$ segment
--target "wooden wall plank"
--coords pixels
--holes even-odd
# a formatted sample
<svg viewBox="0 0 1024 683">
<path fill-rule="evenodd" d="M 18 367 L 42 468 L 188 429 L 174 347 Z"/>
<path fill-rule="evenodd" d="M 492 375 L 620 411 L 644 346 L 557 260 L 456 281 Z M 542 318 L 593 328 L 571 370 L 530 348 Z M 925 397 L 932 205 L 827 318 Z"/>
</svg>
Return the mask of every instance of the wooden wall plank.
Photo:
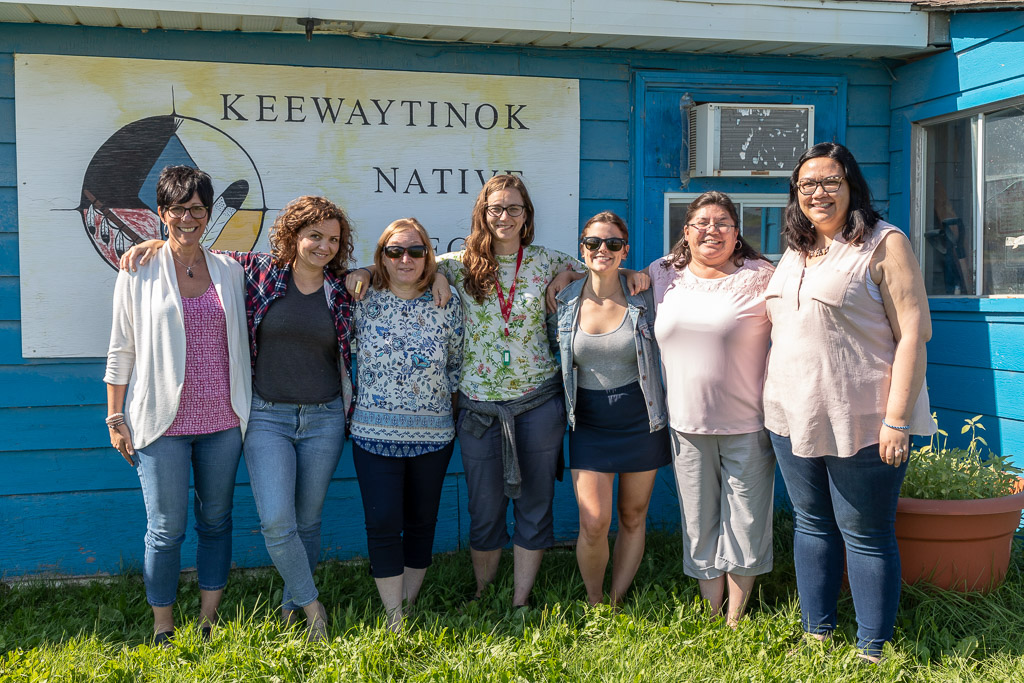
<svg viewBox="0 0 1024 683">
<path fill-rule="evenodd" d="M 0 187 L 0 233 L 17 231 L 17 191 L 15 186 L 8 187 Z"/>
<path fill-rule="evenodd" d="M 0 50 L 0 97 L 14 98 L 14 69 L 13 54 L 5 50 Z M 0 45 L 6 46 L 10 43 L 0 40 Z"/>
<path fill-rule="evenodd" d="M 930 364 L 955 365 L 972 368 L 1008 371 L 1018 371 L 1024 368 L 1024 345 L 1020 344 L 1024 336 L 1024 316 L 1005 319 L 999 322 L 991 320 L 989 316 L 950 316 L 939 312 L 932 315 L 933 336 L 928 345 L 928 359 Z"/>
<path fill-rule="evenodd" d="M 0 321 L 15 321 L 20 320 L 20 299 L 19 278 L 14 276 L 0 276 Z"/>
<path fill-rule="evenodd" d="M 854 155 L 860 165 L 869 163 L 880 164 L 886 164 L 890 163 L 889 138 L 889 126 L 854 126 L 847 127 L 847 138 L 846 145 Z"/>
<path fill-rule="evenodd" d="M 16 159 L 15 144 L 12 142 L 0 142 L 0 185 L 5 186 L 16 186 Z"/>
<path fill-rule="evenodd" d="M 0 392 L 0 409 L 26 407 L 50 407 L 105 402 L 105 388 L 101 381 L 105 366 L 93 361 L 38 365 L 0 365 L 0 386 L 19 388 L 17 392 Z"/>
<path fill-rule="evenodd" d="M 589 199 L 627 199 L 629 195 L 629 164 L 625 162 L 611 161 L 582 161 L 580 165 L 580 196 Z"/>
<path fill-rule="evenodd" d="M 0 143 L 15 143 L 15 132 L 16 128 L 14 98 L 0 98 Z"/>
<path fill-rule="evenodd" d="M 1019 400 L 1024 391 L 1024 372 L 999 370 L 929 363 L 927 370 L 927 384 L 932 407 L 969 412 L 976 414 L 997 415 L 1005 419 L 1024 421 L 1024 404 Z"/>
<path fill-rule="evenodd" d="M 851 85 L 848 91 L 847 122 L 850 127 L 857 126 L 888 126 L 890 122 L 890 106 L 891 90 L 888 85 Z"/>
<path fill-rule="evenodd" d="M 19 260 L 18 242 L 16 233 L 0 233 L 0 276 L 17 276 L 19 272 L 18 266 Z"/>
<path fill-rule="evenodd" d="M 630 108 L 630 93 L 628 83 L 624 81 L 617 82 L 582 79 L 579 81 L 581 118 L 589 120 L 618 121 L 628 121 Z"/>
<path fill-rule="evenodd" d="M 586 160 L 601 160 L 629 162 L 630 157 L 629 136 L 629 128 L 627 123 L 623 121 L 596 121 L 583 119 L 580 123 L 581 129 L 581 139 L 580 143 L 581 159 Z"/>
</svg>

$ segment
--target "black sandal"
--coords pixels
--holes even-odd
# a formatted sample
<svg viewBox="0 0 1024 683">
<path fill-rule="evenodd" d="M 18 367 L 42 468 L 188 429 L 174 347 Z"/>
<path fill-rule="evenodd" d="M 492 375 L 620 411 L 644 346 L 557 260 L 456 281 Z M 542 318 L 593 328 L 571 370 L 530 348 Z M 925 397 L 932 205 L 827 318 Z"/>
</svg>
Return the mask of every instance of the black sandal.
<svg viewBox="0 0 1024 683">
<path fill-rule="evenodd" d="M 173 646 L 174 630 L 169 631 L 164 631 L 155 634 L 153 641 L 154 645 L 168 649 Z"/>
</svg>

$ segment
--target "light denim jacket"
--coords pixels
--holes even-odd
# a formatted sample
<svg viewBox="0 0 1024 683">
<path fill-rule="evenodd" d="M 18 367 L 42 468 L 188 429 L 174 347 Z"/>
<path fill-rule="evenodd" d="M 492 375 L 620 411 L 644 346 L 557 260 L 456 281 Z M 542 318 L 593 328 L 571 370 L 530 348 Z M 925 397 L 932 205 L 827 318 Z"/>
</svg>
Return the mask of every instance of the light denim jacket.
<svg viewBox="0 0 1024 683">
<path fill-rule="evenodd" d="M 639 383 L 647 404 L 650 431 L 654 432 L 666 426 L 667 414 L 659 348 L 654 336 L 655 311 L 652 291 L 649 289 L 637 295 L 630 295 L 625 276 L 619 275 L 623 290 L 626 294 L 627 310 L 633 325 L 639 371 Z M 577 370 L 573 362 L 572 344 L 576 332 L 579 305 L 586 277 L 572 283 L 557 295 L 557 335 L 565 394 L 568 425 L 574 429 L 574 413 L 576 398 Z"/>
</svg>

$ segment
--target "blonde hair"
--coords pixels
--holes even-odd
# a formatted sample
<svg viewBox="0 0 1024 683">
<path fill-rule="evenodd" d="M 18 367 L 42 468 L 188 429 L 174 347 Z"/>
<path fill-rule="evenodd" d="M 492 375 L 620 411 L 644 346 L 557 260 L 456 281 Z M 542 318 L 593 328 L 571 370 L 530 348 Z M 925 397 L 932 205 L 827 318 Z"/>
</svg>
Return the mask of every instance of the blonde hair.
<svg viewBox="0 0 1024 683">
<path fill-rule="evenodd" d="M 437 269 L 436 261 L 430 237 L 421 223 L 414 217 L 397 219 L 388 225 L 382 233 L 378 241 L 374 254 L 375 272 L 372 281 L 372 287 L 381 290 L 390 288 L 390 277 L 384 262 L 384 248 L 392 237 L 401 232 L 410 231 L 417 233 L 425 246 L 424 269 L 420 277 L 416 283 L 421 293 L 432 285 Z"/>
</svg>

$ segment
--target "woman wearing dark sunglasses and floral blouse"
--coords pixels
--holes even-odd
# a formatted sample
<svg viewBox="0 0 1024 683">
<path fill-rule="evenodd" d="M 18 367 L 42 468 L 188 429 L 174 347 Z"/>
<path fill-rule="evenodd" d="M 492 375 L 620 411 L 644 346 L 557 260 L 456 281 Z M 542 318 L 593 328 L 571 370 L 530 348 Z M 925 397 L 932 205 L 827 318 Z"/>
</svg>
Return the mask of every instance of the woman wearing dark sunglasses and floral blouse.
<svg viewBox="0 0 1024 683">
<path fill-rule="evenodd" d="M 618 268 L 628 253 L 628 231 L 623 219 L 611 212 L 601 212 L 585 223 L 579 247 L 590 273 L 558 294 L 558 335 L 568 421 L 572 430 L 569 443 L 572 479 L 579 510 L 579 532 L 576 555 L 590 604 L 602 602 L 604 578 L 609 558 L 608 534 L 613 513 L 613 484 L 618 473 L 618 531 L 612 561 L 611 603 L 618 603 L 630 585 L 644 554 L 647 512 L 658 468 L 671 462 L 659 352 L 654 336 L 654 300 L 650 289 L 632 296 Z"/>
<path fill-rule="evenodd" d="M 455 433 L 451 397 L 458 389 L 462 363 L 463 315 L 460 299 L 455 295 L 442 306 L 436 305 L 430 287 L 438 270 L 427 232 L 414 217 L 393 221 L 383 232 L 375 249 L 372 287 L 353 309 L 358 391 L 351 426 L 354 461 L 364 507 L 370 564 L 392 631 L 402 629 L 404 606 L 415 602 L 431 559 L 438 509 L 445 476 L 453 451 Z"/>
</svg>

